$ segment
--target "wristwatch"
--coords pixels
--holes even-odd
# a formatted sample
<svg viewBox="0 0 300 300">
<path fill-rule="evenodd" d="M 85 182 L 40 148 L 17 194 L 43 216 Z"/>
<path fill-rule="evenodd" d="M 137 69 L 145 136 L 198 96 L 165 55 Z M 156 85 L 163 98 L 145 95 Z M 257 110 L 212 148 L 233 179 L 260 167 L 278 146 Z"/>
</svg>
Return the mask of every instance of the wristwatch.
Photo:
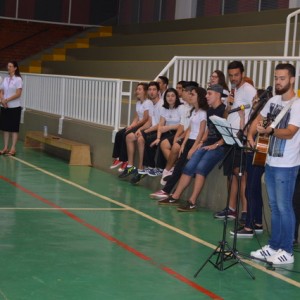
<svg viewBox="0 0 300 300">
<path fill-rule="evenodd" d="M 274 133 L 274 128 L 272 128 L 270 133 L 269 134 L 269 135 L 273 135 Z"/>
</svg>

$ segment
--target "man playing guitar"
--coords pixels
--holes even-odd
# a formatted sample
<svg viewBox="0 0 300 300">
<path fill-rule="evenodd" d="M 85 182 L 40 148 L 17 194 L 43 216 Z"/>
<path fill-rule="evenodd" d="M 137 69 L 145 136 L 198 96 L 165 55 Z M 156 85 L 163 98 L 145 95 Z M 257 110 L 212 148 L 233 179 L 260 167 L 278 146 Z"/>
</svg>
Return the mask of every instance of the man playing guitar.
<svg viewBox="0 0 300 300">
<path fill-rule="evenodd" d="M 268 134 L 270 137 L 270 143 L 268 151 L 265 172 L 265 179 L 271 213 L 271 219 L 272 233 L 268 244 L 260 249 L 251 252 L 251 257 L 266 260 L 274 264 L 289 264 L 294 262 L 293 249 L 293 243 L 295 224 L 295 218 L 292 201 L 296 179 L 300 163 L 300 131 L 298 130 L 300 126 L 300 99 L 297 98 L 294 91 L 295 75 L 295 68 L 291 64 L 281 63 L 276 66 L 275 71 L 275 89 L 276 95 L 269 100 L 256 119 L 252 123 L 248 133 L 248 140 L 250 145 L 254 147 L 254 137 L 257 132 L 260 134 Z M 276 116 L 275 121 L 269 126 L 265 128 L 262 123 L 264 117 L 265 119 L 269 114 Z"/>
</svg>

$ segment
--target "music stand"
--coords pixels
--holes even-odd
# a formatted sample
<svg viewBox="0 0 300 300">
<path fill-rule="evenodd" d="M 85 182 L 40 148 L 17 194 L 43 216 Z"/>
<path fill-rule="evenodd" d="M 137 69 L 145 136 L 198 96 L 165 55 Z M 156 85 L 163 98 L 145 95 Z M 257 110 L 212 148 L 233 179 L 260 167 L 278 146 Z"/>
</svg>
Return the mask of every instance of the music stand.
<svg viewBox="0 0 300 300">
<path fill-rule="evenodd" d="M 241 259 L 239 254 L 236 248 L 237 233 L 237 217 L 235 221 L 234 238 L 233 245 L 231 248 L 226 240 L 227 227 L 228 221 L 228 216 L 226 213 L 224 221 L 222 239 L 218 244 L 218 245 L 203 264 L 194 275 L 195 278 L 205 266 L 209 262 L 216 268 L 220 271 L 223 271 L 239 263 L 248 273 L 252 279 L 255 279 L 254 275 L 250 272 L 245 264 Z M 232 145 L 234 152 L 234 158 L 236 149 L 244 149 L 243 145 L 237 136 L 238 130 L 231 127 L 230 123 L 225 119 L 221 118 L 217 116 L 211 116 L 210 119 L 213 123 L 221 135 L 227 145 Z M 240 190 L 242 171 L 242 160 L 240 163 L 238 181 L 238 192 L 237 207 L 236 211 L 239 211 L 240 194 Z M 224 263 L 230 260 L 234 260 L 232 263 L 224 267 Z M 211 260 L 214 255 L 218 255 L 215 262 Z M 229 196 L 227 202 L 227 209 L 229 206 Z"/>
</svg>

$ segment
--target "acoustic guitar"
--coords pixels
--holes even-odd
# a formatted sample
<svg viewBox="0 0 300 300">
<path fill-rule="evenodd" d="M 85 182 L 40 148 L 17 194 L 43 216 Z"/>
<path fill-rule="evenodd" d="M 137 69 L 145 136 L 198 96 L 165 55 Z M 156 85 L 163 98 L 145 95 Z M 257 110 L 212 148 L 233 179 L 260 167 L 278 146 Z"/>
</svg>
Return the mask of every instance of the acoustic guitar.
<svg viewBox="0 0 300 300">
<path fill-rule="evenodd" d="M 266 162 L 267 155 L 269 147 L 270 137 L 268 134 L 259 134 L 256 139 L 255 149 L 253 159 L 252 164 L 258 166 L 265 166 Z M 269 117 L 263 120 L 263 125 L 265 128 L 268 127 L 273 120 L 274 119 Z"/>
</svg>

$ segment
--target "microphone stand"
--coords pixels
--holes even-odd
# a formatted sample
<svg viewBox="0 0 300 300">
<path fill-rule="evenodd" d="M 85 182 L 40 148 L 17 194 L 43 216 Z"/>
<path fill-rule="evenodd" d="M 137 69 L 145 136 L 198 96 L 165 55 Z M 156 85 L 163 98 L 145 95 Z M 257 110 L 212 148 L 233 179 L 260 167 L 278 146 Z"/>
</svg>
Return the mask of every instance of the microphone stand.
<svg viewBox="0 0 300 300">
<path fill-rule="evenodd" d="M 255 278 L 251 271 L 247 267 L 239 254 L 238 250 L 236 248 L 236 243 L 234 242 L 232 248 L 229 244 L 226 239 L 227 234 L 228 217 L 226 213 L 223 225 L 223 229 L 222 238 L 218 245 L 194 275 L 195 279 L 208 262 L 211 263 L 214 267 L 220 271 L 223 271 L 239 263 L 250 276 L 253 280 Z M 240 141 L 235 134 L 234 128 L 225 120 L 221 118 L 217 119 L 212 119 L 214 117 L 210 117 L 217 129 L 222 136 L 226 144 L 231 145 L 231 148 L 228 152 L 232 150 L 233 151 L 233 160 L 234 162 L 236 150 L 243 148 L 243 146 Z M 230 185 L 227 198 L 227 202 L 226 207 L 230 206 L 229 205 L 229 201 L 230 195 L 231 185 Z M 216 260 L 213 262 L 213 256 L 216 256 Z M 241 169 L 238 173 L 241 174 Z M 239 185 L 239 192 L 240 190 L 240 183 Z M 238 212 L 238 206 L 237 209 Z"/>
<path fill-rule="evenodd" d="M 242 134 L 242 137 L 244 136 L 243 134 L 247 127 L 253 122 L 265 105 L 270 98 L 268 95 L 269 92 L 271 92 L 272 88 L 270 85 L 262 94 L 259 98 L 259 100 L 250 117 L 242 130 L 239 131 L 239 134 Z M 242 139 L 243 142 L 244 138 L 242 138 Z M 240 137 L 240 135 L 237 136 Z M 269 97 L 264 97 L 267 96 Z"/>
</svg>

